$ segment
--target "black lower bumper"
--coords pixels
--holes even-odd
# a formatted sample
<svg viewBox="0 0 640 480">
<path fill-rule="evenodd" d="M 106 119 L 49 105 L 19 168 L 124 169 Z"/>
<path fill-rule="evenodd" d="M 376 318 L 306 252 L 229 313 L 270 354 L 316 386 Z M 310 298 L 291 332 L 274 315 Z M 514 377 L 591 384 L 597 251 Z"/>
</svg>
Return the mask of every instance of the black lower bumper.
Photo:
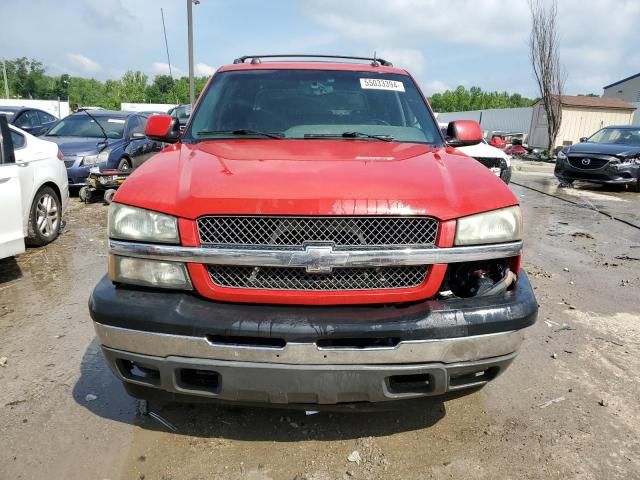
<svg viewBox="0 0 640 480">
<path fill-rule="evenodd" d="M 147 332 L 203 337 L 208 336 L 237 336 L 276 339 L 286 342 L 310 342 L 346 338 L 393 338 L 399 341 L 456 338 L 520 330 L 533 324 L 536 320 L 538 306 L 531 286 L 525 273 L 521 271 L 515 288 L 501 295 L 480 298 L 433 300 L 401 305 L 329 306 L 264 305 L 217 302 L 202 298 L 192 293 L 174 292 L 117 287 L 105 276 L 96 286 L 89 300 L 89 307 L 92 319 L 102 325 Z"/>
<path fill-rule="evenodd" d="M 640 166 L 632 164 L 621 167 L 612 165 L 606 165 L 600 168 L 594 169 L 581 169 L 573 167 L 567 162 L 557 162 L 554 173 L 561 182 L 582 181 L 603 184 L 616 185 L 637 184 L 640 176 Z"/>
</svg>

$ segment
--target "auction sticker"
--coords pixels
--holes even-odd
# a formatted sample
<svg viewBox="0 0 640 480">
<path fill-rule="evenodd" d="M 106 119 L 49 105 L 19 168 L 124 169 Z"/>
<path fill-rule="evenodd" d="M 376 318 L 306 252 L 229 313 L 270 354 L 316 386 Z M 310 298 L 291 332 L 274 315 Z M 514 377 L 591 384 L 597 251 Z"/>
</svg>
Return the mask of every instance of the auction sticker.
<svg viewBox="0 0 640 480">
<path fill-rule="evenodd" d="M 405 92 L 404 86 L 402 82 L 398 81 L 383 79 L 361 78 L 360 79 L 361 88 L 366 89 L 388 90 L 391 91 Z"/>
</svg>

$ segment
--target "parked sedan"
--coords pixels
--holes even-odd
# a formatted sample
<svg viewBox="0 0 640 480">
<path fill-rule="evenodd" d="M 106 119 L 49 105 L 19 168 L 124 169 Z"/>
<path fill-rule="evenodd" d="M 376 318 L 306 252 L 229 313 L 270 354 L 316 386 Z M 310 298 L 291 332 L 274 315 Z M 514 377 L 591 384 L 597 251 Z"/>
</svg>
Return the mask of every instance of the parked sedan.
<svg viewBox="0 0 640 480">
<path fill-rule="evenodd" d="M 58 122 L 43 138 L 57 143 L 62 151 L 67 169 L 70 187 L 83 187 L 91 167 L 126 170 L 137 167 L 163 148 L 163 143 L 147 139 L 144 132 L 148 116 L 134 112 L 120 112 L 104 110 L 96 110 L 89 112 L 85 110 L 73 114 Z"/>
<path fill-rule="evenodd" d="M 39 136 L 46 132 L 58 119 L 54 116 L 42 110 L 26 107 L 4 106 L 0 106 L 0 115 L 4 115 L 7 117 L 9 124 L 16 126 L 32 135 Z"/>
<path fill-rule="evenodd" d="M 581 139 L 580 143 L 563 148 L 557 155 L 555 174 L 563 186 L 569 186 L 576 180 L 604 184 L 629 186 L 640 192 L 640 126 L 612 126 L 601 129 L 590 137 Z"/>
<path fill-rule="evenodd" d="M 62 161 L 62 155 L 54 143 L 44 141 L 8 124 L 4 118 L 0 118 L 0 141 L 2 145 L 0 157 L 0 204 L 2 208 L 2 220 L 0 224 L 0 259 L 24 252 L 26 243 L 35 246 L 47 245 L 58 237 L 62 224 L 63 214 L 68 203 L 69 196 L 66 172 Z"/>
</svg>

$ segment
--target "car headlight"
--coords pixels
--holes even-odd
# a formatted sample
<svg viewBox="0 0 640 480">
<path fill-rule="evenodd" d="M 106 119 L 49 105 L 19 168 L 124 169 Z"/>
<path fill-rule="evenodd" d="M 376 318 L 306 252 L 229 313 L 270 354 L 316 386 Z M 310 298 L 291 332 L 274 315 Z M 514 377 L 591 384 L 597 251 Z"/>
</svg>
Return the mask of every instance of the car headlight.
<svg viewBox="0 0 640 480">
<path fill-rule="evenodd" d="M 469 216 L 458 219 L 456 229 L 455 245 L 471 245 L 495 243 L 507 242 L 521 240 L 522 236 L 522 221 L 520 207 L 517 206 L 510 207 Z"/>
<path fill-rule="evenodd" d="M 109 277 L 113 282 L 152 287 L 159 288 L 166 288 L 188 290 L 193 289 L 186 267 L 184 263 L 149 260 L 111 255 L 109 258 Z"/>
<path fill-rule="evenodd" d="M 83 159 L 83 165 L 88 166 L 94 165 L 98 163 L 107 162 L 110 152 L 108 151 L 103 151 L 98 154 L 85 156 Z"/>
<path fill-rule="evenodd" d="M 108 230 L 110 238 L 127 240 L 142 241 L 157 243 L 164 243 L 179 244 L 178 222 L 176 217 L 143 209 L 117 203 L 112 203 L 109 209 Z"/>
<path fill-rule="evenodd" d="M 627 166 L 635 164 L 640 164 L 640 158 L 636 158 L 631 157 L 627 158 L 621 159 L 617 165 L 622 166 Z"/>
<path fill-rule="evenodd" d="M 558 160 L 566 160 L 567 158 L 567 156 L 562 150 L 558 152 L 557 157 Z"/>
</svg>

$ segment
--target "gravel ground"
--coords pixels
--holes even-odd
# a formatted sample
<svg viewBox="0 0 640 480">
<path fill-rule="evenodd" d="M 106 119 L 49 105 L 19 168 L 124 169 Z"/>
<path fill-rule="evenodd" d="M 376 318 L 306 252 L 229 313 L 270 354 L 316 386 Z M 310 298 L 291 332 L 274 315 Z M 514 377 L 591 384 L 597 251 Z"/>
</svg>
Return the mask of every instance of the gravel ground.
<svg viewBox="0 0 640 480">
<path fill-rule="evenodd" d="M 547 194 L 513 184 L 526 214 L 526 251 L 524 265 L 535 288 L 540 307 L 539 322 L 529 329 L 520 355 L 506 373 L 480 392 L 454 401 L 377 414 L 314 414 L 292 411 L 167 404 L 150 406 L 158 417 L 137 415 L 137 402 L 128 397 L 103 362 L 87 310 L 88 293 L 106 269 L 105 238 L 106 208 L 100 204 L 84 205 L 73 199 L 62 238 L 46 248 L 32 249 L 17 259 L 0 260 L 0 357 L 7 357 L 0 369 L 0 479 L 255 479 L 502 479 L 640 479 L 640 355 L 640 317 L 638 313 L 640 278 L 640 230 L 600 212 L 608 209 L 639 225 L 640 194 L 582 187 L 561 192 L 562 198 L 577 200 L 570 203 L 551 196 L 559 193 L 549 175 L 514 172 L 514 181 Z"/>
</svg>

